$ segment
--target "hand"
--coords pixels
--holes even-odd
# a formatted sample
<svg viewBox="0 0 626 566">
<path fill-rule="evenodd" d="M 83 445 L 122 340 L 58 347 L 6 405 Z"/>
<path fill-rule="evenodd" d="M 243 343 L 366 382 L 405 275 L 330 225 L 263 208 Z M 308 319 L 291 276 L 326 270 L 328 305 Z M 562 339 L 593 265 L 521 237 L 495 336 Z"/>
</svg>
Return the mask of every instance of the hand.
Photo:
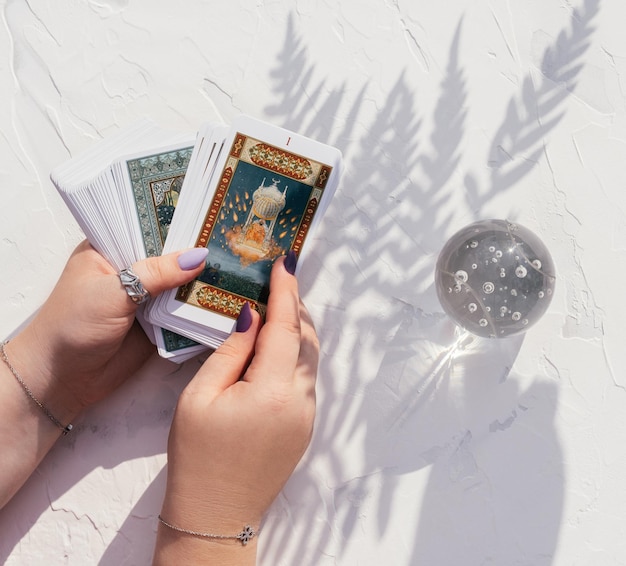
<svg viewBox="0 0 626 566">
<path fill-rule="evenodd" d="M 72 254 L 53 292 L 28 326 L 5 346 L 11 365 L 18 371 L 35 396 L 63 426 L 70 422 L 83 408 L 97 401 L 117 387 L 138 369 L 155 349 L 135 321 L 136 306 L 127 295 L 114 268 L 85 241 Z M 0 439 L 3 450 L 3 466 L 0 472 L 0 508 L 10 499 L 29 476 L 61 434 L 61 428 L 54 425 L 26 394 L 6 366 L 0 363 Z M 154 295 L 187 282 L 199 274 L 203 267 L 206 250 L 194 249 L 185 252 L 144 260 L 134 264 L 133 269 L 149 292 Z"/>
<path fill-rule="evenodd" d="M 155 349 L 135 320 L 136 305 L 125 292 L 115 269 L 85 241 L 78 246 L 70 258 L 53 292 L 27 328 L 6 346 L 13 366 L 18 368 L 36 394 L 62 422 L 67 422 L 83 408 L 101 399 L 117 387 L 140 367 Z M 183 270 L 178 263 L 181 252 L 138 262 L 132 267 L 146 289 L 154 296 L 166 289 L 181 285 L 198 275 L 205 263 L 202 257 L 192 269 Z M 204 252 L 193 248 L 191 255 L 201 256 Z"/>
<path fill-rule="evenodd" d="M 284 485 L 308 446 L 312 431 L 315 409 L 315 385 L 319 346 L 310 317 L 299 298 L 296 279 L 284 267 L 284 258 L 279 258 L 272 269 L 266 323 L 262 325 L 257 313 L 253 311 L 250 328 L 244 332 L 235 332 L 209 358 L 180 396 L 168 443 L 168 481 L 161 516 L 170 523 L 186 529 L 217 534 L 236 534 L 248 523 L 256 530 L 264 514 Z M 243 549 L 237 542 L 202 540 L 178 533 L 160 524 L 154 563 L 168 564 L 173 557 L 198 560 L 202 555 L 216 560 L 216 552 L 231 553 L 237 557 L 232 563 L 241 563 L 247 555 L 252 561 L 255 539 Z M 230 563 L 226 553 L 216 563 Z"/>
</svg>

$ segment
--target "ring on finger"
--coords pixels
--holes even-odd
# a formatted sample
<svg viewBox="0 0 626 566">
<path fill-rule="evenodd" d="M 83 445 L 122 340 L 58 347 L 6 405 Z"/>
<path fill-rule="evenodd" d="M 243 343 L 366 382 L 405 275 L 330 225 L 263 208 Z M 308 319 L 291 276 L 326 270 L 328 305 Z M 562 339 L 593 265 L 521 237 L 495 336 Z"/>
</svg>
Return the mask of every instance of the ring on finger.
<svg viewBox="0 0 626 566">
<path fill-rule="evenodd" d="M 129 267 L 120 271 L 119 276 L 121 282 L 127 294 L 135 304 L 139 305 L 145 302 L 150 298 L 150 294 L 143 286 L 138 276 Z"/>
</svg>

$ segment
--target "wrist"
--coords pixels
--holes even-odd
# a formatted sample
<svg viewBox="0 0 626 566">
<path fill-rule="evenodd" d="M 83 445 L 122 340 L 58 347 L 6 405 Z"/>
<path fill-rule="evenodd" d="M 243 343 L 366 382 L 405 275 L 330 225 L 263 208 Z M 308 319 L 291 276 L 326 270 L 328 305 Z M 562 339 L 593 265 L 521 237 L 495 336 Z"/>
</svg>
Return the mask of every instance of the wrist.
<svg viewBox="0 0 626 566">
<path fill-rule="evenodd" d="M 199 503 L 199 497 L 192 501 L 166 495 L 159 521 L 153 566 L 157 566 L 174 563 L 217 564 L 224 566 L 232 566 L 254 565 L 256 561 L 259 526 L 239 518 L 246 513 L 219 512 Z"/>
<path fill-rule="evenodd" d="M 173 530 L 163 524 L 159 524 L 153 562 L 153 566 L 169 566 L 173 564 L 218 564 L 222 566 L 252 566 L 256 565 L 257 547 L 256 537 L 244 546 L 236 540 L 203 539 Z"/>
<path fill-rule="evenodd" d="M 74 420 L 84 407 L 63 381 L 64 376 L 57 374 L 55 360 L 57 358 L 52 345 L 47 343 L 39 336 L 35 329 L 30 326 L 6 344 L 5 351 L 13 372 L 17 372 L 23 383 L 22 388 L 27 396 L 31 397 L 32 404 L 44 418 L 48 418 L 52 425 L 56 421 L 64 427 Z"/>
<path fill-rule="evenodd" d="M 168 486 L 164 499 L 160 516 L 167 522 L 187 530 L 229 536 L 233 536 L 239 534 L 245 526 L 250 526 L 255 533 L 259 531 L 262 516 L 252 510 L 250 505 L 238 505 L 230 498 L 225 496 L 221 497 L 213 491 L 207 493 L 206 489 L 202 493 L 202 497 L 177 494 L 173 494 Z"/>
<path fill-rule="evenodd" d="M 0 444 L 3 450 L 2 455 L 3 468 L 0 480 L 0 509 L 4 506 L 19 489 L 64 431 L 68 429 L 69 420 L 60 421 L 44 403 L 48 403 L 60 418 L 66 418 L 66 412 L 59 412 L 59 405 L 49 401 L 37 380 L 31 380 L 26 372 L 34 371 L 37 365 L 29 363 L 21 363 L 19 340 L 16 348 L 6 345 L 0 349 L 2 353 L 0 364 L 0 412 L 3 416 L 0 426 Z"/>
</svg>

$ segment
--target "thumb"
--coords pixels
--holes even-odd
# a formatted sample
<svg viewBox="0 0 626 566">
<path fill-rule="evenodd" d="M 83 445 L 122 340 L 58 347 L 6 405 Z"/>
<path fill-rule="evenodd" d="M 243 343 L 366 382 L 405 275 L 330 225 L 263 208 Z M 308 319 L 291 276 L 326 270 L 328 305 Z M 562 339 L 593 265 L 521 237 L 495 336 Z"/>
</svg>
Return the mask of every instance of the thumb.
<svg viewBox="0 0 626 566">
<path fill-rule="evenodd" d="M 235 330 L 207 359 L 201 368 L 187 386 L 188 390 L 201 392 L 203 397 L 209 402 L 242 378 L 254 354 L 256 339 L 259 333 L 262 323 L 259 313 L 250 308 L 249 303 L 245 303 L 240 313 Z"/>
<path fill-rule="evenodd" d="M 208 248 L 192 248 L 185 251 L 176 252 L 162 256 L 148 258 L 135 263 L 132 269 L 141 281 L 145 289 L 154 297 L 162 292 L 185 284 L 201 273 L 205 266 L 205 261 L 208 254 Z"/>
</svg>

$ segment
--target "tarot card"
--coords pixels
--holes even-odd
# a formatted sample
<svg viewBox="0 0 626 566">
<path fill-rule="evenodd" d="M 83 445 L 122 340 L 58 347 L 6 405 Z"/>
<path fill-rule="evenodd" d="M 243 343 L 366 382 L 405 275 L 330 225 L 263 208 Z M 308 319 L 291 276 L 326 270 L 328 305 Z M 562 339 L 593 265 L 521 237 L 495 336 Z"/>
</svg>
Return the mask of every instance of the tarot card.
<svg viewBox="0 0 626 566">
<path fill-rule="evenodd" d="M 184 224 L 194 221 L 200 208 L 200 204 L 204 197 L 203 189 L 207 184 L 207 180 L 211 175 L 223 144 L 228 127 L 214 123 L 205 123 L 200 127 L 183 181 L 179 195 L 184 193 L 185 197 L 178 200 L 162 252 L 167 253 L 189 246 L 186 242 L 179 243 L 174 239 L 175 230 L 170 231 L 170 227 L 175 226 L 177 222 Z M 160 355 L 173 361 L 181 363 L 206 348 L 206 345 L 202 345 L 188 337 L 164 328 L 157 327 L 156 344 Z"/>
<path fill-rule="evenodd" d="M 193 137 L 177 134 L 163 130 L 150 121 L 145 120 L 122 130 L 109 138 L 105 138 L 71 159 L 55 168 L 51 173 L 51 179 L 89 241 L 115 268 L 122 269 L 145 256 L 141 242 L 137 244 L 133 235 L 137 230 L 137 217 L 128 217 L 128 183 L 113 172 L 115 163 L 123 154 L 136 154 L 147 147 L 162 147 L 173 144 L 188 145 L 193 144 Z"/>
<path fill-rule="evenodd" d="M 113 171 L 115 176 L 126 176 L 131 188 L 131 199 L 124 199 L 128 205 L 125 212 L 129 217 L 138 219 L 139 234 L 133 240 L 140 243 L 143 249 L 137 252 L 142 257 L 154 257 L 162 254 L 164 246 L 182 190 L 191 157 L 194 149 L 191 144 L 183 147 L 179 145 L 127 158 L 117 162 Z M 154 328 L 155 340 L 163 357 L 188 356 L 204 350 L 205 346 L 201 345 L 187 337 L 177 334 L 168 329 Z M 129 220 L 128 226 L 137 225 Z"/>
<path fill-rule="evenodd" d="M 162 295 L 149 311 L 149 319 L 205 343 L 221 342 L 231 331 L 242 306 L 247 302 L 264 316 L 269 292 L 269 275 L 274 260 L 291 249 L 297 254 L 301 263 L 308 243 L 336 188 L 341 160 L 341 153 L 336 149 L 280 128 L 243 116 L 234 122 L 212 179 L 212 189 L 203 203 L 198 221 L 180 237 L 191 245 L 210 249 L 206 267 L 197 279 L 179 289 Z"/>
<path fill-rule="evenodd" d="M 143 244 L 145 257 L 152 257 L 161 255 L 178 201 L 193 148 L 192 146 L 170 148 L 132 158 L 127 158 L 117 164 L 121 168 L 125 168 L 131 185 L 134 209 L 126 211 L 130 215 L 138 217 L 141 236 L 140 240 Z"/>
<path fill-rule="evenodd" d="M 167 131 L 148 120 L 144 120 L 94 144 L 90 148 L 55 168 L 50 175 L 52 180 L 91 244 L 118 270 L 131 265 L 138 260 L 161 253 L 169 232 L 173 213 L 177 209 L 182 183 L 196 150 L 194 136 Z M 146 320 L 140 307 L 136 316 L 150 339 L 157 345 L 160 354 L 175 361 L 181 361 L 207 348 L 185 337 L 154 326 Z M 202 127 L 203 137 L 210 137 L 211 129 L 217 129 L 217 124 L 206 124 Z M 201 175 L 205 173 L 206 162 L 199 170 Z"/>
<path fill-rule="evenodd" d="M 202 203 L 206 196 L 206 192 L 229 129 L 227 126 L 207 122 L 200 127 L 196 141 L 183 184 L 185 196 L 178 202 L 167 240 L 163 249 L 163 253 L 169 253 L 189 246 L 189 242 L 179 237 L 185 228 L 176 230 L 177 223 L 183 226 L 195 224 L 200 213 Z"/>
</svg>

